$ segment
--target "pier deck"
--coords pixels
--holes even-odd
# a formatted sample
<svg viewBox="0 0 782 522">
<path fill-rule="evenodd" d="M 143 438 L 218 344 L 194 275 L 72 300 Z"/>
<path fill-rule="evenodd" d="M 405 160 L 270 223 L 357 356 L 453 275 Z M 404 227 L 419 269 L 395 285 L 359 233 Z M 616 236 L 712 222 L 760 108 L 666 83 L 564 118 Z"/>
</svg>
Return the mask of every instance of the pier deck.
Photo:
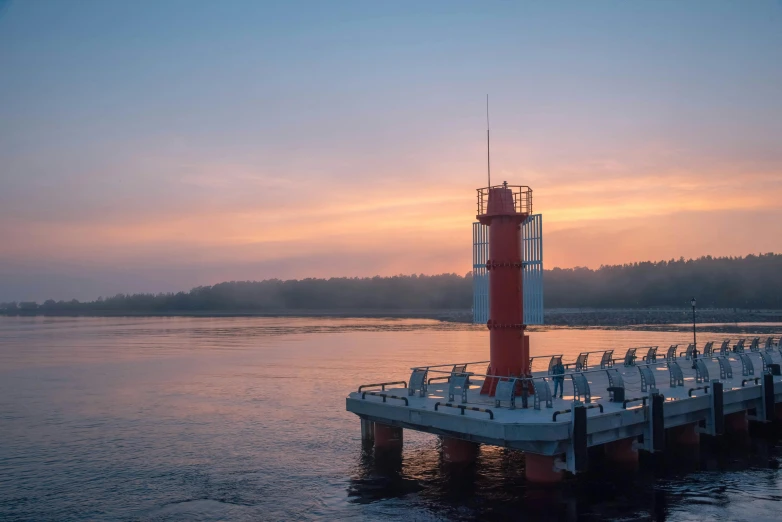
<svg viewBox="0 0 782 522">
<path fill-rule="evenodd" d="M 554 398 L 550 408 L 541 400 L 539 409 L 535 409 L 533 393 L 528 396 L 528 408 L 522 408 L 522 397 L 516 397 L 516 409 L 510 409 L 505 401 L 498 408 L 494 398 L 480 393 L 485 377 L 473 374 L 466 392 L 466 402 L 462 402 L 460 394 L 449 400 L 449 382 L 433 382 L 428 385 L 425 396 L 400 384 L 391 385 L 380 392 L 380 386 L 351 393 L 346 400 L 346 408 L 365 420 L 480 443 L 513 448 L 541 455 L 568 455 L 566 468 L 576 472 L 573 462 L 574 416 L 572 412 L 553 414 L 582 405 L 586 407 L 586 446 L 594 446 L 629 438 L 638 440 L 641 448 L 653 451 L 653 422 L 651 393 L 662 395 L 662 415 L 653 415 L 662 421 L 665 429 L 694 423 L 702 433 L 720 434 L 724 416 L 742 411 L 761 421 L 773 419 L 775 403 L 782 403 L 782 376 L 770 375 L 764 380 L 764 366 L 760 350 L 744 354 L 731 353 L 723 357 L 699 357 L 704 363 L 711 378 L 706 382 L 696 383 L 696 370 L 692 369 L 692 361 L 684 356 L 672 358 L 682 371 L 683 385 L 671 386 L 671 365 L 661 356 L 656 363 L 647 364 L 641 361 L 629 367 L 617 361 L 611 368 L 587 367 L 580 372 L 568 371 L 565 375 L 565 394 L 563 398 Z M 607 370 L 616 370 L 623 378 L 625 399 L 648 399 L 626 403 L 609 401 Z M 574 402 L 574 376 L 579 373 L 587 378 L 592 400 Z M 657 384 L 642 391 L 640 368 L 650 368 Z M 775 349 L 763 352 L 767 357 L 766 363 L 782 364 L 782 355 Z M 732 369 L 732 378 L 720 379 L 720 358 Z M 533 372 L 533 379 L 548 381 L 553 392 L 552 376 L 546 371 Z M 741 355 L 746 355 L 752 363 L 754 374 L 750 376 L 741 361 Z M 721 400 L 714 401 L 714 385 L 717 381 L 722 384 Z M 448 376 L 439 367 L 440 373 L 429 373 L 427 378 Z M 474 364 L 465 371 L 478 370 L 480 365 Z"/>
</svg>

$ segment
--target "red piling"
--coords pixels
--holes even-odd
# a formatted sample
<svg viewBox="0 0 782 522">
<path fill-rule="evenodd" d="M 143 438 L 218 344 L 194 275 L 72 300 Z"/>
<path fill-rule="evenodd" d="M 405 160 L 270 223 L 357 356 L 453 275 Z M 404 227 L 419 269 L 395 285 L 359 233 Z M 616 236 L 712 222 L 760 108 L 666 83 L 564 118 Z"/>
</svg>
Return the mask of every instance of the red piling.
<svg viewBox="0 0 782 522">
<path fill-rule="evenodd" d="M 477 458 L 479 447 L 477 443 L 449 437 L 441 437 L 443 460 L 450 463 L 473 463 Z"/>
<path fill-rule="evenodd" d="M 375 422 L 374 429 L 374 445 L 376 449 L 401 449 L 403 445 L 403 432 L 402 428 L 392 426 Z"/>
<path fill-rule="evenodd" d="M 747 433 L 749 430 L 747 411 L 740 411 L 724 416 L 725 428 L 727 433 Z"/>
<path fill-rule="evenodd" d="M 700 434 L 698 430 L 697 423 L 683 425 L 674 427 L 670 429 L 670 435 L 672 443 L 678 446 L 698 446 L 700 443 Z"/>
<path fill-rule="evenodd" d="M 527 481 L 538 484 L 554 484 L 562 481 L 564 477 L 564 472 L 555 468 L 556 457 L 552 456 L 548 456 L 525 452 L 525 476 Z"/>
<path fill-rule="evenodd" d="M 625 438 L 604 444 L 605 459 L 624 468 L 633 469 L 638 468 L 639 460 L 639 454 L 637 448 L 634 447 L 635 438 Z"/>
</svg>

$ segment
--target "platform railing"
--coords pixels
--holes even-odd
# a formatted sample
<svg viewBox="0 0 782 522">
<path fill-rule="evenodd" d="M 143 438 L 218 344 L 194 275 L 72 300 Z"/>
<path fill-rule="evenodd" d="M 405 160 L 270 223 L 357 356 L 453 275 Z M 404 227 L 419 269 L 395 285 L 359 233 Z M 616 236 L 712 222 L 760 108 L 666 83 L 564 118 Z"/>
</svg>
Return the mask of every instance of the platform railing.
<svg viewBox="0 0 782 522">
<path fill-rule="evenodd" d="M 367 395 L 381 397 L 383 403 L 387 402 L 387 399 L 394 399 L 404 401 L 406 407 L 409 405 L 409 401 L 407 397 L 373 391 L 363 391 L 361 396 L 362 400 L 365 400 Z"/>
<path fill-rule="evenodd" d="M 507 376 L 480 374 L 471 372 L 464 372 L 470 377 L 474 377 L 488 379 L 494 379 L 498 381 L 502 381 L 513 380 L 528 384 L 537 381 L 550 382 L 559 377 L 564 379 L 569 377 L 573 384 L 573 390 L 574 396 L 578 395 L 577 390 L 577 385 L 575 381 L 576 377 L 582 377 L 586 374 L 599 373 L 605 372 L 605 369 L 596 369 L 582 372 L 569 372 L 565 374 L 557 375 L 533 376 Z M 526 386 L 522 386 L 522 400 L 526 402 L 526 398 L 535 394 L 529 390 Z M 452 372 L 441 370 L 428 370 L 432 372 L 440 373 L 452 375 Z M 526 392 L 526 397 L 523 393 Z"/>
<path fill-rule="evenodd" d="M 575 381 L 576 377 L 594 374 L 602 374 L 607 371 L 605 368 L 595 368 L 581 371 L 567 371 L 562 374 L 534 376 L 507 376 L 482 374 L 471 372 L 463 372 L 472 377 L 490 379 L 495 379 L 499 381 L 508 380 L 515 380 L 523 383 L 526 382 L 541 381 L 550 382 L 559 377 L 563 379 L 570 378 L 573 383 L 574 389 L 573 391 L 575 395 Z M 639 363 L 634 366 L 638 367 L 666 367 L 671 363 L 667 360 Z M 450 370 L 428 370 L 435 373 L 441 373 L 449 376 L 453 374 Z M 706 359 L 718 359 L 727 357 L 714 356 L 710 357 L 707 356 Z M 452 366 L 450 365 L 439 365 L 442 366 Z M 536 356 L 539 357 L 548 357 L 546 356 Z"/>
<path fill-rule="evenodd" d="M 624 353 L 618 352 L 615 348 L 614 353 L 622 357 L 616 357 L 612 359 L 614 364 L 619 363 L 626 363 L 627 354 L 630 350 L 634 350 L 633 355 L 633 365 L 635 365 L 635 361 L 640 357 L 643 357 L 643 353 L 654 346 L 632 346 L 624 349 Z M 639 350 L 640 352 L 641 355 L 639 355 Z"/>
<path fill-rule="evenodd" d="M 576 374 L 581 374 L 604 373 L 607 369 L 595 368 L 582 371 L 568 370 L 563 374 L 556 374 L 536 376 L 518 376 L 512 375 L 508 376 L 500 375 L 492 375 L 477 373 L 468 371 L 462 372 L 468 374 L 472 377 L 480 377 L 503 380 L 504 379 L 515 379 L 521 381 L 548 380 L 558 377 L 570 377 Z M 427 369 L 431 373 L 439 373 L 450 375 L 454 372 L 448 370 L 443 370 L 431 369 L 435 366 L 428 367 L 422 366 L 410 368 L 411 370 L 418 369 Z M 650 363 L 640 363 L 635 366 L 664 366 L 669 363 L 667 360 Z M 452 364 L 437 365 L 443 367 L 453 366 Z M 549 356 L 535 356 L 538 357 L 551 357 Z M 717 355 L 714 359 L 720 358 Z"/>
<path fill-rule="evenodd" d="M 407 381 L 401 380 L 399 381 L 395 381 L 379 383 L 368 384 L 360 385 L 358 388 L 358 392 L 362 392 L 363 389 L 368 388 L 372 388 L 380 386 L 381 387 L 381 391 L 385 391 L 385 387 L 388 385 L 399 384 L 403 384 L 404 389 L 408 387 Z"/>
<path fill-rule="evenodd" d="M 446 364 L 444 365 L 436 365 L 429 367 L 414 367 L 410 369 L 414 372 L 421 371 L 426 371 L 428 376 L 429 373 L 445 373 L 448 375 L 437 377 L 432 377 L 427 380 L 427 385 L 437 381 L 444 381 L 451 382 L 451 375 L 457 375 L 461 374 L 472 373 L 467 371 L 467 366 L 473 364 L 481 364 L 490 362 L 488 361 L 478 361 L 476 362 L 459 363 L 451 365 Z M 451 367 L 451 371 L 439 370 L 434 370 L 430 368 L 447 367 Z"/>
<path fill-rule="evenodd" d="M 418 369 L 428 369 L 462 365 L 489 364 L 490 360 L 482 360 L 480 361 L 462 362 L 431 365 L 421 365 L 410 367 L 411 370 Z M 536 355 L 529 358 L 531 360 L 546 358 L 549 358 L 553 356 L 562 356 L 562 354 L 544 354 L 542 355 Z M 579 352 L 579 354 L 587 354 L 604 353 L 612 349 L 602 349 L 600 350 L 595 350 Z M 635 348 L 637 350 L 647 350 L 653 346 L 650 345 L 648 346 L 643 346 L 629 347 L 624 350 L 624 354 L 629 349 Z M 616 362 L 620 362 L 624 360 L 624 357 L 618 357 L 613 359 Z M 618 355 L 621 354 L 620 349 L 613 349 L 614 353 Z M 725 339 L 732 342 L 734 339 Z M 574 361 L 567 364 L 573 364 Z M 782 338 L 780 338 L 780 342 L 782 342 Z M 774 343 L 775 347 L 778 343 Z M 681 344 L 688 344 L 683 342 Z M 735 353 L 731 351 L 730 354 Z M 701 356 L 699 352 L 699 357 Z"/>
<path fill-rule="evenodd" d="M 564 354 L 544 354 L 546 355 L 541 355 L 533 356 L 529 357 L 530 362 L 531 361 L 536 359 L 549 358 L 557 356 L 561 356 Z"/>
<path fill-rule="evenodd" d="M 708 393 L 710 388 L 709 384 L 704 386 L 701 386 L 692 388 L 688 390 L 688 397 L 692 397 L 694 392 L 698 390 L 702 390 L 705 392 L 703 393 Z"/>
<path fill-rule="evenodd" d="M 634 365 L 637 367 L 646 366 L 664 366 L 668 365 L 670 361 L 666 360 L 668 359 L 664 359 L 662 360 L 649 363 L 645 362 Z"/>
<path fill-rule="evenodd" d="M 462 363 L 453 363 L 411 367 L 410 370 L 425 369 L 435 373 L 451 374 L 451 370 L 438 370 L 437 368 L 451 367 L 463 365 L 486 364 L 491 362 L 487 360 Z M 519 376 L 488 375 L 472 372 L 465 372 L 471 374 L 471 376 L 480 377 L 502 379 L 513 379 L 529 381 L 540 379 L 550 379 L 558 375 L 532 376 L 523 377 Z M 591 367 L 594 369 L 588 369 L 578 372 L 572 370 L 568 370 L 562 375 L 567 376 L 573 373 L 580 373 L 584 374 L 593 373 L 601 373 L 606 370 L 602 368 Z M 708 355 L 703 355 L 699 354 L 699 358 L 709 359 L 730 358 L 737 360 L 738 354 L 731 353 L 725 357 L 718 354 Z M 663 366 L 668 364 L 668 360 L 636 363 L 635 366 Z M 530 360 L 548 358 L 562 356 L 560 354 L 530 356 Z M 578 352 L 581 354 L 603 353 L 609 350 L 594 350 L 586 352 Z M 648 346 L 642 346 L 640 347 L 633 347 L 639 350 L 651 348 Z M 614 361 L 623 361 L 625 358 L 615 358 Z M 754 354 L 759 352 L 748 352 L 748 356 Z M 575 362 L 570 362 L 566 364 L 572 365 Z"/>
<path fill-rule="evenodd" d="M 491 409 L 474 407 L 466 406 L 462 404 L 456 404 L 448 403 L 436 402 L 434 406 L 434 411 L 437 411 L 440 406 L 459 409 L 461 410 L 461 415 L 465 415 L 465 410 L 472 411 L 483 412 L 489 414 L 491 420 L 495 419 L 494 418 L 494 414 Z"/>
<path fill-rule="evenodd" d="M 463 365 L 465 366 L 479 364 L 486 364 L 490 363 L 489 359 L 484 361 L 463 362 L 455 363 L 439 364 L 435 365 L 423 366 L 419 366 L 411 367 L 410 370 L 425 369 L 429 370 L 433 368 L 437 368 L 459 366 Z"/>
<path fill-rule="evenodd" d="M 631 398 L 623 400 L 622 403 L 622 408 L 627 410 L 627 406 L 629 403 L 641 401 L 642 402 L 642 406 L 645 407 L 647 402 L 648 396 L 643 396 L 641 397 Z"/>
<path fill-rule="evenodd" d="M 584 363 L 580 368 L 585 369 L 589 368 L 589 355 L 596 354 L 604 354 L 608 352 L 615 352 L 615 349 L 602 349 L 604 350 L 599 350 L 585 351 L 579 352 L 579 354 L 574 362 L 570 362 L 564 365 L 566 368 L 570 366 L 576 366 L 578 369 L 578 360 L 584 355 L 583 359 Z M 602 371 L 606 368 L 601 368 Z"/>
<path fill-rule="evenodd" d="M 553 375 L 537 376 L 528 376 L 524 377 L 520 376 L 515 376 L 491 375 L 466 371 L 462 373 L 469 375 L 471 377 L 482 377 L 485 379 L 492 379 L 503 380 L 514 379 L 520 381 L 530 381 L 551 379 Z M 453 372 L 446 370 L 434 370 L 430 369 L 429 373 L 441 373 L 451 375 Z M 443 365 L 447 367 L 451 365 Z M 421 367 L 422 369 L 427 367 Z"/>
<path fill-rule="evenodd" d="M 562 354 L 546 354 L 542 355 L 538 355 L 529 357 L 530 365 L 530 369 L 532 364 L 533 360 L 542 359 L 550 359 L 553 357 L 561 357 L 564 355 Z"/>
<path fill-rule="evenodd" d="M 556 422 L 558 415 L 563 414 L 572 413 L 572 408 L 569 409 L 561 410 L 553 412 L 552 417 L 552 422 Z M 599 404 L 589 404 L 581 406 L 588 410 L 589 409 L 599 408 L 600 413 L 603 413 L 604 409 L 603 410 L 603 405 Z"/>
<path fill-rule="evenodd" d="M 479 364 L 489 364 L 490 360 L 439 364 L 433 365 L 421 365 L 410 367 L 410 370 L 428 370 L 433 372 L 450 373 L 450 371 L 434 370 L 437 368 L 441 368 L 459 366 L 465 366 Z M 549 359 L 552 357 L 562 357 L 564 354 L 543 354 L 529 357 L 530 362 L 539 359 Z M 584 354 L 589 354 L 604 353 L 612 349 L 606 349 L 604 350 L 595 350 L 579 352 L 579 355 Z M 510 378 L 521 378 L 514 376 L 496 376 L 492 375 L 487 377 Z M 638 347 L 630 347 L 639 350 L 650 348 L 652 346 L 640 346 Z M 624 357 L 612 359 L 616 362 L 624 361 Z M 564 360 L 562 365 L 574 365 L 576 361 L 564 363 Z M 602 368 L 595 371 L 605 371 Z M 616 349 L 613 349 L 614 353 L 618 353 Z M 475 376 L 482 376 L 476 373 Z M 661 364 L 665 364 L 664 360 Z"/>
<path fill-rule="evenodd" d="M 574 400 L 586 402 L 588 408 L 600 407 L 601 413 L 603 408 L 598 403 L 590 405 L 591 399 L 590 382 L 587 377 L 593 374 L 601 374 L 609 370 L 597 368 L 558 375 L 520 376 L 507 376 L 491 375 L 462 371 L 438 369 L 454 365 L 446 364 L 430 366 L 431 370 L 425 370 L 445 375 L 449 377 L 461 376 L 463 381 L 462 388 L 466 381 L 467 387 L 462 392 L 462 403 L 458 405 L 452 402 L 454 395 L 449 395 L 449 403 L 437 403 L 441 406 L 459 409 L 462 416 L 466 410 L 489 413 L 493 418 L 493 414 L 485 409 L 468 405 L 466 390 L 470 388 L 469 378 L 497 379 L 497 382 L 512 383 L 517 382 L 521 384 L 520 392 L 510 391 L 512 395 L 508 398 L 508 385 L 504 392 L 503 399 L 495 400 L 495 406 L 500 407 L 500 401 L 509 401 L 510 409 L 514 409 L 514 398 L 521 398 L 524 410 L 528 407 L 528 400 L 532 399 L 535 405 L 534 409 L 539 410 L 538 403 L 545 398 L 548 409 L 552 407 L 549 388 L 550 383 L 558 378 L 564 379 L 570 377 L 572 383 Z M 720 366 L 729 365 L 729 361 L 736 361 L 738 356 L 750 357 L 751 353 L 741 354 L 732 354 L 724 356 L 715 355 L 703 357 L 704 360 L 714 360 L 721 361 Z M 385 403 L 387 399 L 395 399 L 404 401 L 407 406 L 408 402 L 404 397 L 374 391 L 376 392 L 362 392 L 362 399 L 369 395 L 381 398 Z M 670 370 L 672 365 L 676 366 L 675 361 L 661 360 L 657 361 L 638 364 L 639 369 L 647 367 L 666 367 Z M 641 407 L 646 406 L 647 396 L 638 397 L 619 400 L 623 409 L 627 409 L 629 403 L 642 402 Z M 697 391 L 709 392 L 710 385 L 692 387 L 687 390 L 687 397 L 694 398 L 693 394 Z M 759 378 L 742 380 L 742 387 L 753 382 L 757 385 Z M 481 380 L 473 382 L 474 388 L 479 388 Z M 538 384 L 530 387 L 530 383 L 541 383 L 543 387 Z M 680 400 L 680 398 L 672 397 L 667 400 Z M 509 389 L 516 390 L 516 386 L 512 385 Z M 461 368 L 471 363 L 462 363 Z M 652 388 L 656 386 L 650 380 Z M 475 363 L 483 363 L 486 361 L 479 361 Z M 683 380 L 680 374 L 679 381 Z M 542 358 L 548 356 L 536 356 Z M 701 383 L 696 380 L 697 385 Z M 727 379 L 733 377 L 729 375 Z M 684 386 L 683 382 L 679 385 Z"/>
<path fill-rule="evenodd" d="M 726 341 L 728 342 L 728 353 L 732 354 L 747 353 L 757 353 L 768 346 L 762 346 L 759 340 L 757 345 L 754 344 L 755 340 L 760 338 L 752 337 L 742 337 L 734 338 L 723 338 L 719 345 Z M 771 346 L 775 346 L 782 345 L 782 338 L 780 338 L 780 342 L 775 344 L 773 342 L 773 337 L 771 337 L 772 341 Z M 720 346 L 712 349 L 719 352 Z M 735 351 L 737 347 L 745 352 L 739 351 Z M 745 344 L 750 341 L 750 345 Z M 714 342 L 715 347 L 718 343 Z"/>
<path fill-rule="evenodd" d="M 478 215 L 485 215 L 488 210 L 489 193 L 491 189 L 509 189 L 512 194 L 512 199 L 515 212 L 523 214 L 532 214 L 532 190 L 529 186 L 510 185 L 503 183 L 504 184 L 487 187 L 477 189 L 477 211 Z"/>
<path fill-rule="evenodd" d="M 529 367 L 530 371 L 533 371 L 533 365 L 535 360 L 540 359 L 549 359 L 549 367 L 545 371 L 550 374 L 552 366 L 553 361 L 557 358 L 561 361 L 564 354 L 547 354 L 545 355 L 541 355 L 529 357 Z M 542 369 L 538 371 L 543 371 Z"/>
<path fill-rule="evenodd" d="M 473 361 L 464 363 L 452 363 L 412 367 L 411 370 L 426 370 L 430 373 L 439 373 L 445 377 L 435 379 L 446 379 L 454 374 L 458 375 L 462 374 L 479 379 L 495 379 L 499 381 L 515 380 L 521 383 L 544 382 L 550 383 L 559 378 L 565 379 L 569 377 L 573 383 L 573 394 L 577 395 L 575 380 L 577 375 L 602 374 L 607 369 L 595 367 L 578 371 L 568 370 L 564 373 L 555 375 L 549 374 L 534 376 L 494 375 L 472 372 L 466 370 L 467 365 L 487 364 L 491 361 Z M 714 354 L 698 356 L 700 360 L 713 360 L 738 361 L 739 354 L 731 352 L 725 355 Z M 636 367 L 663 367 L 670 366 L 670 361 L 664 359 L 657 361 L 635 363 Z M 535 396 L 530 386 L 522 386 L 524 403 L 526 408 L 526 397 Z M 529 360 L 547 358 L 552 358 L 552 354 L 532 356 Z M 580 352 L 581 354 L 604 353 L 609 350 L 593 350 L 586 352 Z M 466 371 L 453 373 L 452 367 L 464 367 Z M 760 356 L 760 352 L 747 352 L 745 355 L 750 356 L 755 353 Z M 634 402 L 643 398 L 639 397 L 638 399 L 632 399 L 625 402 Z M 639 350 L 647 347 L 634 347 Z M 704 389 L 701 387 L 697 387 L 693 390 Z M 474 382 L 473 386 L 479 384 Z M 555 353 L 555 357 L 560 355 Z"/>
</svg>

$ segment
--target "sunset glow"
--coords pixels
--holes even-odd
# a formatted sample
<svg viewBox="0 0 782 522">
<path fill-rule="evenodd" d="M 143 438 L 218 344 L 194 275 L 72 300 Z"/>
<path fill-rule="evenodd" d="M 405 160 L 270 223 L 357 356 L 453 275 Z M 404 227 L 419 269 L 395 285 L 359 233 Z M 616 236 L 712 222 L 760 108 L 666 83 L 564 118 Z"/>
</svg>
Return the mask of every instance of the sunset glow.
<svg viewBox="0 0 782 522">
<path fill-rule="evenodd" d="M 543 5 L 433 3 L 423 6 L 364 3 L 268 10 L 260 3 L 202 4 L 184 14 L 181 24 L 158 33 L 160 20 L 174 14 L 173 4 L 74 3 L 47 10 L 37 3 L 14 3 L 0 20 L 0 67 L 2 186 L 0 193 L 0 292 L 5 299 L 91 297 L 119 292 L 178 290 L 225 280 L 468 272 L 476 187 L 486 186 L 484 95 L 489 91 L 492 107 L 492 181 L 530 185 L 534 192 L 534 211 L 544 213 L 545 266 L 574 267 L 709 255 L 739 255 L 780 250 L 782 234 L 782 7 L 773 2 L 612 5 L 610 13 L 598 5 L 573 4 L 566 16 Z M 204 25 L 211 31 L 208 45 L 198 38 Z"/>
</svg>

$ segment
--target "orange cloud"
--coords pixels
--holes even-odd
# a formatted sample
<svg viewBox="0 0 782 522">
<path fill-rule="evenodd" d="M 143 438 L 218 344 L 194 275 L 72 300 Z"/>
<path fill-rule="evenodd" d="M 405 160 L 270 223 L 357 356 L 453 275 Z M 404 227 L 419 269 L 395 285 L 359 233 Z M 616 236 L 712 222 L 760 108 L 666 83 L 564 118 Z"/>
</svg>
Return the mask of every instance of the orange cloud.
<svg viewBox="0 0 782 522">
<path fill-rule="evenodd" d="M 0 224 L 5 243 L 4 256 L 13 259 L 46 258 L 71 262 L 155 264 L 242 264 L 310 257 L 314 260 L 337 253 L 355 257 L 369 252 L 379 256 L 359 274 L 465 272 L 470 269 L 471 224 L 475 213 L 474 188 L 483 181 L 467 166 L 449 165 L 450 170 L 433 164 L 413 183 L 389 182 L 383 171 L 363 179 L 298 183 L 279 177 L 270 177 L 242 165 L 213 165 L 195 168 L 178 182 L 200 189 L 194 194 L 182 194 L 189 203 L 150 212 L 108 214 L 105 219 L 11 222 Z M 563 165 L 547 173 L 542 169 L 525 169 L 523 174 L 500 171 L 500 179 L 533 185 L 535 211 L 544 213 L 545 266 L 597 266 L 601 264 L 708 254 L 740 254 L 777 248 L 769 238 L 782 237 L 778 223 L 782 222 L 782 176 L 767 166 L 707 165 L 683 168 L 645 164 L 639 173 L 616 159 L 599 159 L 572 166 Z M 339 264 L 314 265 L 300 276 L 348 275 Z M 724 241 L 725 229 L 733 235 L 731 242 Z M 258 273 L 257 278 L 270 277 L 275 273 Z"/>
</svg>

